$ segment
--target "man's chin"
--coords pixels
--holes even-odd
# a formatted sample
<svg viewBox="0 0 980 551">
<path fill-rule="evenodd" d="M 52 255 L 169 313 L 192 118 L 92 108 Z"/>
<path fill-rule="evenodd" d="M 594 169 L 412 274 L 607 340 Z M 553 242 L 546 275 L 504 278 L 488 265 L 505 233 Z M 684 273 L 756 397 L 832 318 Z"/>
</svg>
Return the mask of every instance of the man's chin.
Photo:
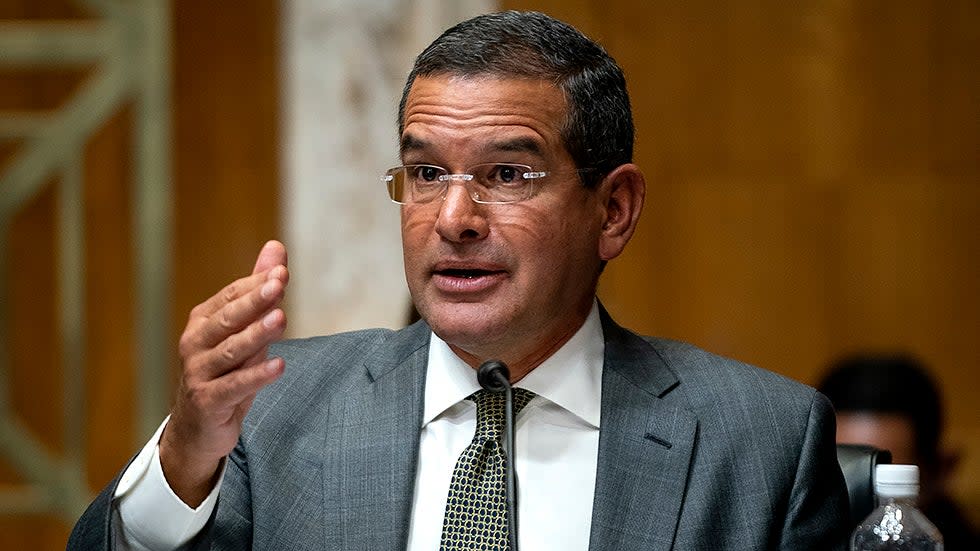
<svg viewBox="0 0 980 551">
<path fill-rule="evenodd" d="M 506 324 L 494 319 L 478 309 L 462 308 L 454 308 L 448 311 L 437 310 L 430 313 L 426 319 L 435 334 L 448 344 L 455 348 L 460 348 L 474 355 L 478 355 L 488 348 L 488 344 L 502 340 L 506 332 Z"/>
</svg>

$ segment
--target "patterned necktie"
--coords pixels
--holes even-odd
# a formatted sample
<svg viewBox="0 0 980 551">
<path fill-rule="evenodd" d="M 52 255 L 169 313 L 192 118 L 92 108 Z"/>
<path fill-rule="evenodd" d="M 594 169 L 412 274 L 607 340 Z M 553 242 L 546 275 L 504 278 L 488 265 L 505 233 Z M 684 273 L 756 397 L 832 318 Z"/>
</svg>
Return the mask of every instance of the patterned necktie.
<svg viewBox="0 0 980 551">
<path fill-rule="evenodd" d="M 475 435 L 472 441 L 459 457 L 453 473 L 447 501 L 440 551 L 503 550 L 508 549 L 508 533 L 506 497 L 505 456 L 502 443 L 505 411 L 505 394 L 479 390 L 468 398 L 477 404 L 477 419 Z M 534 397 L 534 393 L 520 388 L 513 388 L 513 414 L 516 418 L 518 412 Z"/>
</svg>

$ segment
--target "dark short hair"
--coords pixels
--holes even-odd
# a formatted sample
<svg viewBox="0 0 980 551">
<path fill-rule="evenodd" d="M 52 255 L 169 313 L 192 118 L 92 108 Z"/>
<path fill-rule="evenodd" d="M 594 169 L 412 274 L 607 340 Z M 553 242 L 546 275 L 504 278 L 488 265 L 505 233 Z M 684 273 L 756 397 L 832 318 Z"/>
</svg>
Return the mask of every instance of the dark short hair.
<svg viewBox="0 0 980 551">
<path fill-rule="evenodd" d="M 583 180 L 590 188 L 618 166 L 632 161 L 634 133 L 632 114 L 624 75 L 617 63 L 601 46 L 570 25 L 539 12 L 507 11 L 477 16 L 448 29 L 417 57 L 403 90 L 398 113 L 398 130 L 402 133 L 407 97 L 416 78 L 421 76 L 444 75 L 468 76 L 489 75 L 504 77 L 543 79 L 554 82 L 568 100 L 568 113 L 561 132 L 565 147 L 579 169 L 592 169 L 584 174 Z"/>
<path fill-rule="evenodd" d="M 939 441 L 942 429 L 942 406 L 939 390 L 922 361 L 911 355 L 899 353 L 861 353 L 844 357 L 833 363 L 818 389 L 829 398 L 837 411 L 853 413 L 861 412 L 895 414 L 907 419 L 913 427 L 916 452 L 921 462 L 933 462 L 938 459 Z"/>
</svg>

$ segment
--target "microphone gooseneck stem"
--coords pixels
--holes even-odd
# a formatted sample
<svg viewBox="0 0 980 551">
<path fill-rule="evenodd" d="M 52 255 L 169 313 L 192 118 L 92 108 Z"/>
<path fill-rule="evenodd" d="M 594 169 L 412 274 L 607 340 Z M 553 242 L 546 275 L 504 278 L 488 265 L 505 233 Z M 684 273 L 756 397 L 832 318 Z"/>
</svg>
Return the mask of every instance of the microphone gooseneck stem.
<svg viewBox="0 0 980 551">
<path fill-rule="evenodd" d="M 509 381 L 509 370 L 505 364 L 498 360 L 488 360 L 481 365 L 478 370 L 478 381 L 483 389 L 493 392 L 505 392 L 504 440 L 503 444 L 506 461 L 505 473 L 506 481 L 506 497 L 509 547 L 511 551 L 519 551 L 518 540 L 518 526 L 517 489 L 516 472 L 514 467 L 515 455 L 514 439 L 513 398 L 512 387 Z"/>
<path fill-rule="evenodd" d="M 518 551 L 518 541 L 517 537 L 518 529 L 516 475 L 514 464 L 516 457 L 514 453 L 514 430 L 512 388 L 509 383 L 505 390 L 505 452 L 507 459 L 507 467 L 505 471 L 507 491 L 506 498 L 508 510 L 508 518 L 510 547 L 511 551 Z"/>
</svg>

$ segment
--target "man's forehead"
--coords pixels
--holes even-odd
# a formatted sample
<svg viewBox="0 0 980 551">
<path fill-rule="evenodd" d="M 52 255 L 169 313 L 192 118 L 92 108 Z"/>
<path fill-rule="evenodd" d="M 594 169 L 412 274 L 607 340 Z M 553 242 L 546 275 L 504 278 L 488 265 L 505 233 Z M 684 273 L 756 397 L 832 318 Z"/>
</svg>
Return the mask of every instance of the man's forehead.
<svg viewBox="0 0 980 551">
<path fill-rule="evenodd" d="M 462 75 L 451 74 L 439 74 L 416 77 L 406 96 L 406 117 L 414 107 L 446 105 L 445 106 L 482 108 L 489 110 L 496 106 L 500 106 L 503 114 L 508 109 L 518 110 L 529 109 L 536 111 L 544 111 L 564 116 L 567 106 L 567 102 L 561 89 L 551 80 L 535 78 L 514 77 L 492 74 Z"/>
<path fill-rule="evenodd" d="M 480 150 L 540 154 L 556 146 L 561 146 L 561 131 L 564 126 L 566 104 L 560 90 L 552 82 L 539 79 L 515 78 L 492 75 L 461 76 L 457 75 L 437 75 L 417 78 L 407 96 L 400 145 L 401 153 L 430 150 L 448 138 L 460 145 L 461 140 Z"/>
</svg>

